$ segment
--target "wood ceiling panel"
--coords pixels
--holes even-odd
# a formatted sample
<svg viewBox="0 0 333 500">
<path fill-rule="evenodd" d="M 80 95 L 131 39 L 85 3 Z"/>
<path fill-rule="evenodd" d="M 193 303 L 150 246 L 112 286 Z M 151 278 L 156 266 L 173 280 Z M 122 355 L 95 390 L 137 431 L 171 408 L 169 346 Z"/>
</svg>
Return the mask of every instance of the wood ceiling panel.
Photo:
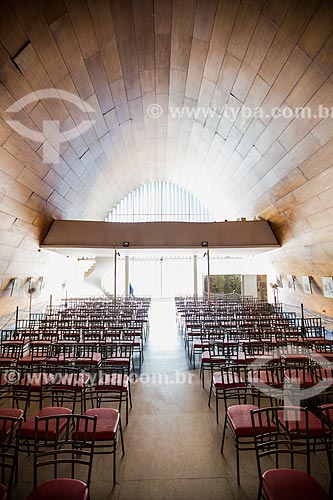
<svg viewBox="0 0 333 500">
<path fill-rule="evenodd" d="M 274 224 L 284 245 L 271 259 L 275 267 L 290 272 L 313 273 L 320 283 L 320 272 L 333 273 L 325 260 L 332 252 L 328 244 L 332 242 L 332 177 L 333 159 L 331 118 L 314 117 L 296 119 L 292 116 L 272 116 L 272 109 L 278 107 L 287 113 L 298 107 L 309 105 L 315 115 L 318 105 L 333 107 L 333 3 L 329 0 L 61 0 L 41 1 L 12 0 L 1 3 L 0 36 L 0 225 L 5 243 L 0 258 L 0 277 L 14 271 L 21 272 L 24 249 L 29 251 L 29 269 L 44 269 L 45 262 L 40 254 L 35 257 L 36 241 L 47 229 L 52 218 L 103 219 L 109 209 L 130 191 L 144 183 L 157 180 L 168 180 L 180 183 L 197 194 L 218 219 L 263 216 Z M 7 108 L 22 96 L 44 88 L 60 88 L 86 100 L 96 111 L 91 116 L 66 101 L 44 100 L 27 105 L 14 118 L 35 132 L 42 131 L 44 120 L 59 120 L 61 140 L 59 163 L 47 164 L 43 159 L 45 141 L 57 148 L 57 131 L 37 141 L 22 136 L 9 126 Z M 91 127 L 83 134 L 65 141 L 64 131 L 79 131 L 82 120 L 91 120 Z M 152 117 L 150 111 L 153 104 L 161 105 L 161 117 Z M 302 244 L 300 251 L 305 266 L 291 254 Z M 319 309 L 327 300 L 316 295 Z M 260 109 L 260 116 L 245 112 Z M 305 298 L 298 289 L 297 300 Z"/>
<path fill-rule="evenodd" d="M 318 5 L 318 0 L 301 0 L 297 1 L 292 1 L 284 19 L 264 62 L 259 72 L 259 73 L 267 83 L 272 84 L 288 58 L 303 31 L 314 13 L 316 8 Z"/>
<path fill-rule="evenodd" d="M 10 6 L 7 2 L 3 1 L 1 5 L 1 17 L 7 21 L 4 23 L 0 23 L 0 40 L 3 46 L 12 58 L 28 43 L 28 38 Z"/>
</svg>

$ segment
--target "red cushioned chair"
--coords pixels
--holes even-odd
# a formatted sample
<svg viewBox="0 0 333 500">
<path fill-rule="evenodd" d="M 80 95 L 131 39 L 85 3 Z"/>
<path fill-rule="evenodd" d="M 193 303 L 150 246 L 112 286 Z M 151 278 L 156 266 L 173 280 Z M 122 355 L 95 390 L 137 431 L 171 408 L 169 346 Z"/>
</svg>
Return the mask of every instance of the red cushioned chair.
<svg viewBox="0 0 333 500">
<path fill-rule="evenodd" d="M 260 408 L 256 405 L 252 404 L 247 404 L 248 398 L 253 400 L 258 397 L 258 391 L 254 387 L 248 386 L 236 386 L 225 386 L 223 390 L 224 394 L 225 413 L 225 417 L 222 436 L 221 453 L 223 453 L 226 431 L 228 429 L 234 442 L 236 450 L 237 478 L 237 483 L 240 484 L 240 451 L 254 450 L 253 432 L 252 428 L 251 411 Z M 231 400 L 232 401 L 237 404 L 230 405 Z"/>
<path fill-rule="evenodd" d="M 64 407 L 55 407 L 47 407 L 40 410 L 35 414 L 27 419 L 23 424 L 21 430 L 21 434 L 20 451 L 27 451 L 30 455 L 30 444 L 34 441 L 35 437 L 35 432 L 36 418 L 55 417 L 62 415 L 68 415 L 72 414 L 72 410 L 68 408 Z M 62 421 L 51 420 L 49 424 L 50 426 L 47 430 L 49 434 L 49 440 L 55 441 L 57 437 L 56 433 L 62 431 L 66 421 L 65 419 Z M 42 419 L 39 428 L 40 435 L 38 437 L 42 439 L 46 430 L 43 426 L 44 419 L 43 421 Z M 57 424 L 61 425 L 59 429 L 51 426 Z"/>
<path fill-rule="evenodd" d="M 325 404 L 319 407 L 319 415 L 321 419 L 323 428 L 323 432 L 325 436 L 325 443 L 328 462 L 330 473 L 331 478 L 330 483 L 330 488 L 329 490 L 330 494 L 330 498 L 333 498 L 333 404 L 331 403 L 329 404 Z"/>
<path fill-rule="evenodd" d="M 293 407 L 275 407 L 273 408 L 264 408 L 251 411 L 252 426 L 255 446 L 259 478 L 259 485 L 258 500 L 264 492 L 266 500 L 279 500 L 283 499 L 292 500 L 310 500 L 314 499 L 327 500 L 329 497 L 318 483 L 306 472 L 294 469 L 295 460 L 298 455 L 307 458 L 307 468 L 309 468 L 310 441 L 307 434 L 308 430 L 308 412 L 305 408 Z M 263 460 L 270 456 L 275 457 L 275 468 L 263 472 Z M 290 468 L 279 468 L 282 455 L 290 460 Z M 281 412 L 286 411 L 284 425 L 281 425 Z"/>
<path fill-rule="evenodd" d="M 0 500 L 7 500 L 8 498 L 7 493 L 7 489 L 4 485 L 0 483 Z"/>
<path fill-rule="evenodd" d="M 94 454 L 113 454 L 113 485 L 115 488 L 116 482 L 116 454 L 118 442 L 118 432 L 120 435 L 123 457 L 125 453 L 122 429 L 120 415 L 119 411 L 111 408 L 94 408 L 86 411 L 85 415 L 88 417 L 93 417 L 97 418 L 96 425 Z M 84 437 L 84 431 L 83 427 L 79 427 L 78 435 L 79 439 Z M 88 427 L 87 440 L 90 436 Z"/>
<path fill-rule="evenodd" d="M 8 408 L 1 408 L 0 411 L 0 465 L 1 475 L 0 494 L 0 499 L 4 500 L 11 495 L 10 494 L 14 479 L 14 473 L 17 479 L 18 452 L 20 435 L 23 418 L 23 411 L 21 410 Z M 3 484 L 6 483 L 7 487 Z"/>
<path fill-rule="evenodd" d="M 191 366 L 192 366 L 194 370 L 196 367 L 195 363 L 196 359 L 196 355 L 198 354 L 202 355 L 205 350 L 206 352 L 209 348 L 209 344 L 214 341 L 212 340 L 207 336 L 206 332 L 204 332 L 200 337 L 200 338 L 192 342 L 189 360 Z"/>
<path fill-rule="evenodd" d="M 132 404 L 130 388 L 130 379 L 128 375 L 124 373 L 124 368 L 116 366 L 112 367 L 107 367 L 98 373 L 98 380 L 95 386 L 95 391 L 97 407 L 101 407 L 102 403 L 117 403 L 119 412 L 120 414 L 121 412 L 122 401 L 125 403 L 126 411 L 126 424 L 128 424 L 129 402 L 132 409 Z"/>
<path fill-rule="evenodd" d="M 92 390 L 93 386 L 92 381 L 92 374 L 87 373 L 79 368 L 64 366 L 58 366 L 54 382 L 50 388 L 52 399 L 52 406 L 70 406 L 74 414 L 76 402 L 80 404 L 80 411 L 82 415 L 86 409 L 87 399 L 88 395 L 92 400 Z"/>
<path fill-rule="evenodd" d="M 15 400 L 16 406 L 21 399 L 27 401 L 27 395 L 29 395 L 28 404 L 33 401 L 38 402 L 40 410 L 43 407 L 43 402 L 49 394 L 50 388 L 54 381 L 54 376 L 47 367 L 39 366 L 35 366 L 29 368 L 21 367 L 17 370 L 15 379 L 11 385 L 11 388 L 13 396 L 13 405 Z"/>
<path fill-rule="evenodd" d="M 27 366 L 40 365 L 45 363 L 50 355 L 52 342 L 47 340 L 45 341 L 36 340 L 29 343 L 29 353 L 18 360 L 18 366 Z"/>
<path fill-rule="evenodd" d="M 108 368 L 115 367 L 124 369 L 124 372 L 129 378 L 132 373 L 135 380 L 135 373 L 133 369 L 133 353 L 134 345 L 133 341 L 125 340 L 115 340 L 111 342 L 100 343 L 100 351 L 102 355 L 102 361 L 101 366 L 104 368 Z"/>
<path fill-rule="evenodd" d="M 239 343 L 225 343 L 224 345 L 220 344 L 218 346 L 214 343 L 208 345 L 208 350 L 203 352 L 201 357 L 201 361 L 200 378 L 202 378 L 202 385 L 204 388 L 204 377 L 205 371 L 210 371 L 211 375 L 210 392 L 210 397 L 213 383 L 213 373 L 218 371 L 221 367 L 232 360 L 236 362 L 238 358 L 239 348 Z"/>
<path fill-rule="evenodd" d="M 262 477 L 263 491 L 267 500 L 327 500 L 330 498 L 319 483 L 311 476 L 302 470 L 281 468 L 279 469 L 274 469 L 264 472 Z"/>
<path fill-rule="evenodd" d="M 237 365 L 228 365 L 224 366 L 217 372 L 213 372 L 211 385 L 208 403 L 209 408 L 210 406 L 212 392 L 215 396 L 216 416 L 217 423 L 219 419 L 219 406 L 218 404 L 220 399 L 224 399 L 225 389 L 234 388 L 243 388 L 247 386 L 246 371 L 244 367 L 240 365 L 236 364 Z"/>
<path fill-rule="evenodd" d="M 88 500 L 96 427 L 96 417 L 68 414 L 66 415 L 36 417 L 35 421 L 34 470 L 34 489 L 26 500 Z M 37 486 L 38 480 L 38 471 L 42 468 L 55 478 L 43 482 Z M 58 478 L 59 469 L 62 464 L 67 464 L 66 471 L 70 471 L 71 478 Z M 84 466 L 86 471 L 85 482 L 74 477 Z"/>
<path fill-rule="evenodd" d="M 16 364 L 18 359 L 23 355 L 23 348 L 24 346 L 23 341 L 19 342 L 3 341 L 1 343 L 0 366 L 3 367 L 7 367 L 12 366 Z"/>
<path fill-rule="evenodd" d="M 277 417 L 280 425 L 288 434 L 290 439 L 298 441 L 301 436 L 305 436 L 309 444 L 317 451 L 326 451 L 325 442 L 325 435 L 327 431 L 323 429 L 322 421 L 308 409 L 295 406 L 291 407 L 286 407 L 277 411 Z M 307 453 L 307 471 L 310 475 L 311 467 L 311 454 Z M 317 444 L 321 442 L 321 447 Z"/>
<path fill-rule="evenodd" d="M 74 353 L 75 361 L 74 359 L 75 366 L 84 369 L 90 370 L 97 367 L 101 364 L 102 357 L 99 351 L 99 342 L 93 342 L 91 343 L 77 343 L 74 347 Z"/>
</svg>

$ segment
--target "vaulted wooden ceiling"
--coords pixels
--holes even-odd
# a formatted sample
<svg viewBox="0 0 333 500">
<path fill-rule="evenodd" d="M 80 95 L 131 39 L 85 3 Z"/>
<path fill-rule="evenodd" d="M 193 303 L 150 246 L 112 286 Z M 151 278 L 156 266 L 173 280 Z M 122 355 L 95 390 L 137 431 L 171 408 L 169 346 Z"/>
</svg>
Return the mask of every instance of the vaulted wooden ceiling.
<svg viewBox="0 0 333 500">
<path fill-rule="evenodd" d="M 52 219 L 103 219 L 112 206 L 130 191 L 142 184 L 158 180 L 170 180 L 192 191 L 221 219 L 260 216 L 270 220 L 285 247 L 280 263 L 285 267 L 298 246 L 302 247 L 305 275 L 309 259 L 312 272 L 323 273 L 332 257 L 333 224 L 333 159 L 332 118 L 270 117 L 271 109 L 310 106 L 314 112 L 320 106 L 333 107 L 333 2 L 329 0 L 5 0 L 1 2 L 0 41 L 0 219 L 1 237 L 0 274 L 9 274 L 13 269 L 9 263 L 30 260 L 26 253 L 44 234 Z M 83 135 L 62 143 L 59 163 L 43 163 L 43 141 L 36 142 L 21 136 L 5 122 L 14 117 L 5 110 L 17 100 L 34 91 L 48 88 L 67 90 L 88 102 L 95 110 L 93 116 L 84 114 L 66 101 L 40 100 L 26 106 L 15 116 L 27 127 L 43 131 L 43 121 L 59 120 L 61 131 L 75 128 L 84 118 L 94 120 L 93 126 Z M 261 108 L 265 115 L 247 119 L 241 107 Z M 174 116 L 175 107 L 197 110 L 196 116 Z M 226 106 L 240 111 L 234 119 L 222 113 Z M 159 117 L 148 116 L 155 102 L 163 112 Z M 46 139 L 56 148 L 56 138 L 51 133 Z"/>
</svg>

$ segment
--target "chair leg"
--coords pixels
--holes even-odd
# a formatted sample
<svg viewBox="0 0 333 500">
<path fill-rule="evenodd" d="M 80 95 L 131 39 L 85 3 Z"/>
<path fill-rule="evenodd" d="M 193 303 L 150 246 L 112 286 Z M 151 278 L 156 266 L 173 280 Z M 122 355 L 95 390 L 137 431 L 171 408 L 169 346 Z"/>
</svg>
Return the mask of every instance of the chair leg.
<svg viewBox="0 0 333 500">
<path fill-rule="evenodd" d="M 122 451 L 122 456 L 126 455 L 125 454 L 124 442 L 123 437 L 123 432 L 122 427 L 121 420 L 120 418 L 119 424 L 119 428 L 121 441 Z"/>
<path fill-rule="evenodd" d="M 227 414 L 225 417 L 222 436 L 221 450 L 221 454 L 223 454 L 224 444 L 226 431 L 227 423 Z"/>
<path fill-rule="evenodd" d="M 128 386 L 128 394 L 130 403 L 130 407 L 132 410 L 132 402 L 131 393 L 130 386 Z"/>
<path fill-rule="evenodd" d="M 113 488 L 115 488 L 116 484 L 116 445 L 114 442 L 113 462 Z"/>
<path fill-rule="evenodd" d="M 238 440 L 236 440 L 236 454 L 237 470 L 237 484 L 240 485 L 240 470 L 239 455 Z"/>
<path fill-rule="evenodd" d="M 210 408 L 211 398 L 213 385 L 213 381 L 211 380 L 209 395 L 208 405 Z"/>
<path fill-rule="evenodd" d="M 216 420 L 218 424 L 219 421 L 219 405 L 218 390 L 216 390 L 215 393 L 215 399 L 216 415 Z"/>
</svg>

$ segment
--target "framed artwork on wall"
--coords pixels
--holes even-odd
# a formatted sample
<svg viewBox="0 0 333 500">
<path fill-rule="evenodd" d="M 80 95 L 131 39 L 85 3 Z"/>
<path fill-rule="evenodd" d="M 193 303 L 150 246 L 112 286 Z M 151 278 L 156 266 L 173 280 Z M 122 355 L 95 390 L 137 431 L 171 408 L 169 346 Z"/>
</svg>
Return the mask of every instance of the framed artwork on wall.
<svg viewBox="0 0 333 500">
<path fill-rule="evenodd" d="M 310 280 L 309 276 L 302 276 L 302 281 L 304 294 L 305 293 L 311 294 L 312 293 Z"/>
<path fill-rule="evenodd" d="M 11 297 L 15 297 L 19 295 L 20 285 L 21 287 L 22 280 L 18 278 L 15 278 L 12 286 L 11 293 Z"/>
<path fill-rule="evenodd" d="M 333 298 L 333 278 L 331 277 L 322 277 L 323 293 L 324 296 L 329 298 Z"/>
<path fill-rule="evenodd" d="M 288 289 L 293 290 L 295 289 L 295 277 L 292 275 L 288 275 L 287 277 L 287 281 Z"/>
<path fill-rule="evenodd" d="M 276 282 L 279 288 L 283 288 L 283 286 L 282 275 L 278 274 L 280 275 L 276 275 Z"/>
</svg>

